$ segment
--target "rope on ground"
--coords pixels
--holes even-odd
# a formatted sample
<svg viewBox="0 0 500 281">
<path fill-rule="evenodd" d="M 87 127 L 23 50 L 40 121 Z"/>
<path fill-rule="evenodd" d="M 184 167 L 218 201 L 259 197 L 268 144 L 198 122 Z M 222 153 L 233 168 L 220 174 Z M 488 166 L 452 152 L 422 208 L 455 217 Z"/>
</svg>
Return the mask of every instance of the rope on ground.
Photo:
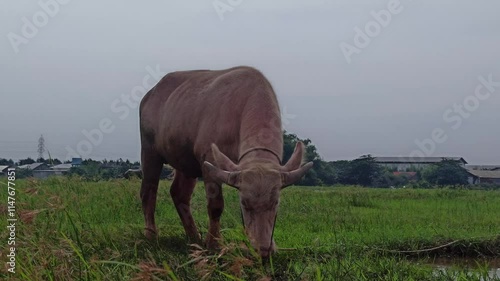
<svg viewBox="0 0 500 281">
<path fill-rule="evenodd" d="M 433 251 L 442 248 L 446 247 L 459 242 L 463 240 L 456 240 L 446 244 L 430 248 L 415 250 L 394 250 L 375 247 L 372 247 L 364 245 L 363 246 L 365 248 L 391 253 L 417 253 Z M 304 247 L 302 248 L 278 248 L 278 251 L 293 251 L 301 249 L 313 248 L 315 247 Z M 362 245 L 357 244 L 357 246 L 361 246 Z"/>
<path fill-rule="evenodd" d="M 405 254 L 428 252 L 433 251 L 450 246 L 459 242 L 471 240 L 482 239 L 489 239 L 487 240 L 496 239 L 500 239 L 500 235 L 494 235 L 490 236 L 472 237 L 464 239 L 459 239 L 449 242 L 445 244 L 429 248 L 414 250 L 394 250 L 375 247 L 373 247 L 365 245 L 353 244 L 356 246 L 361 246 L 365 248 L 391 253 L 400 253 Z M 299 248 L 278 248 L 278 251 L 291 251 L 307 249 L 313 249 L 316 247 L 301 247 Z M 321 246 L 324 247 L 326 246 Z"/>
<path fill-rule="evenodd" d="M 417 253 L 428 252 L 443 248 L 448 246 L 452 245 L 461 241 L 464 241 L 461 239 L 459 240 L 455 240 L 446 244 L 430 248 L 415 250 L 394 250 L 379 248 L 375 247 L 371 247 L 365 246 L 368 248 L 380 251 L 392 253 Z"/>
<path fill-rule="evenodd" d="M 426 252 L 435 250 L 446 247 L 459 242 L 463 240 L 456 240 L 446 244 L 430 248 L 415 250 L 394 250 L 375 247 L 372 247 L 364 245 L 354 244 L 357 246 L 362 246 L 365 248 L 367 248 L 379 251 L 394 253 L 415 253 Z M 300 248 L 278 248 L 278 251 L 291 251 L 307 249 L 312 249 L 315 247 L 302 247 Z"/>
</svg>

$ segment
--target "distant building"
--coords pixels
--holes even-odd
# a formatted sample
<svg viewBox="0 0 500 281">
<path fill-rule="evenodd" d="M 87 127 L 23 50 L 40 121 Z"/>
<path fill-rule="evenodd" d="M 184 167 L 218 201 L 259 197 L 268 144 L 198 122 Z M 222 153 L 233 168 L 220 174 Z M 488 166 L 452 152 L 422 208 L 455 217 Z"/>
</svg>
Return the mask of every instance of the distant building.
<svg viewBox="0 0 500 281">
<path fill-rule="evenodd" d="M 48 176 L 44 175 L 48 172 L 46 171 L 50 171 L 48 165 L 44 163 L 31 163 L 33 164 L 29 164 L 18 166 L 17 169 L 30 170 L 32 171 L 33 175 L 33 177 L 38 178 L 44 178 Z"/>
<path fill-rule="evenodd" d="M 82 165 L 83 160 L 81 159 L 83 158 L 72 158 L 72 163 L 71 161 L 72 166 L 78 166 Z"/>
<path fill-rule="evenodd" d="M 36 178 L 42 179 L 47 178 L 51 176 L 61 176 L 66 174 L 73 166 L 73 165 L 68 163 L 66 164 L 59 164 L 47 169 L 43 169 L 35 170 L 33 172 L 33 176 Z"/>
<path fill-rule="evenodd" d="M 454 160 L 460 163 L 463 168 L 468 163 L 461 157 L 375 157 L 375 161 L 382 166 L 399 171 L 416 170 L 420 170 L 430 165 L 438 163 L 445 159 L 450 160 Z"/>
<path fill-rule="evenodd" d="M 500 170 L 468 170 L 469 176 L 468 180 L 469 184 L 480 184 L 484 183 L 495 184 L 500 184 Z"/>
<path fill-rule="evenodd" d="M 4 165 L 0 166 L 0 176 L 7 176 L 8 174 L 8 170 L 9 166 L 5 166 Z"/>
<path fill-rule="evenodd" d="M 34 171 L 39 170 L 47 170 L 49 168 L 47 164 L 43 163 L 31 163 L 33 164 L 28 164 L 19 166 L 16 168 L 21 169 L 25 169 Z"/>
<path fill-rule="evenodd" d="M 50 177 L 48 176 L 53 176 L 55 175 L 55 171 L 51 170 L 36 170 L 34 171 L 33 172 L 33 177 L 39 179 L 44 179 Z"/>
<path fill-rule="evenodd" d="M 489 170 L 491 171 L 496 170 L 500 170 L 500 165 L 466 165 L 466 169 L 471 170 Z"/>
<path fill-rule="evenodd" d="M 51 167 L 51 168 L 55 173 L 57 175 L 62 175 L 70 170 L 73 166 L 72 164 L 61 164 Z"/>
</svg>

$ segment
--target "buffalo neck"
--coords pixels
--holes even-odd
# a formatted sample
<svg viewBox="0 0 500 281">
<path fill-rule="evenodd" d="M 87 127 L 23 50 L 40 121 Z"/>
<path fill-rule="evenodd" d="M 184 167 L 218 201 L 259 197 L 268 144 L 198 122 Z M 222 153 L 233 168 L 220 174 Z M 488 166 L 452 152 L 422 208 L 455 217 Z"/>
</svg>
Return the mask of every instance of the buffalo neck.
<svg viewBox="0 0 500 281">
<path fill-rule="evenodd" d="M 260 159 L 267 159 L 273 162 L 279 162 L 278 158 L 282 159 L 283 140 L 279 107 L 273 91 L 267 94 L 261 94 L 250 97 L 242 113 L 242 122 L 240 128 L 240 135 L 239 156 L 249 150 L 256 148 L 264 148 L 275 153 L 260 149 L 251 151 L 241 160 L 244 161 L 257 157 Z"/>
</svg>

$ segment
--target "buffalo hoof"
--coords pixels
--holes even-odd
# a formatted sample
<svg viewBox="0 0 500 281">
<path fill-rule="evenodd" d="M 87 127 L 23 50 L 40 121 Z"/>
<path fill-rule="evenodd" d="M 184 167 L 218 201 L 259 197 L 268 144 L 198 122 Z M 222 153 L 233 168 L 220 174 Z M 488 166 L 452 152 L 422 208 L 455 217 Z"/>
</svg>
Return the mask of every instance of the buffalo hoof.
<svg viewBox="0 0 500 281">
<path fill-rule="evenodd" d="M 207 249 L 212 250 L 218 250 L 220 247 L 219 243 L 218 238 L 208 237 L 207 238 L 205 242 Z"/>
<path fill-rule="evenodd" d="M 157 238 L 157 231 L 149 228 L 145 228 L 144 233 L 145 237 L 150 240 L 153 240 Z"/>
<path fill-rule="evenodd" d="M 200 234 L 198 233 L 194 234 L 196 235 L 191 235 L 193 234 L 188 235 L 188 242 L 191 244 L 197 244 L 201 245 L 202 239 Z"/>
</svg>

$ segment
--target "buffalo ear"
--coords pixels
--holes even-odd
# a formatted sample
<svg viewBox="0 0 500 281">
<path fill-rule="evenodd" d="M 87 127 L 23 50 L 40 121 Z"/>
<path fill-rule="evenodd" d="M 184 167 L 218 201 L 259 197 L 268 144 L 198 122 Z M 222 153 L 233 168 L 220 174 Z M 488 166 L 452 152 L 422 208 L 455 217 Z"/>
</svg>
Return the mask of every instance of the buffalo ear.
<svg viewBox="0 0 500 281">
<path fill-rule="evenodd" d="M 235 171 L 231 172 L 223 170 L 215 166 L 207 161 L 204 161 L 203 165 L 205 170 L 207 174 L 205 175 L 204 176 L 215 181 L 220 184 L 224 183 L 233 187 L 238 188 L 238 184 L 240 180 L 240 171 Z"/>
<path fill-rule="evenodd" d="M 281 173 L 282 181 L 282 188 L 284 188 L 298 181 L 304 176 L 306 172 L 312 168 L 313 164 L 313 162 L 308 162 L 308 163 L 297 169 L 289 172 L 283 172 Z"/>
<path fill-rule="evenodd" d="M 299 141 L 296 144 L 293 154 L 284 166 L 284 170 L 286 171 L 290 171 L 298 169 L 301 165 L 304 159 L 304 155 L 305 151 L 303 143 Z"/>
</svg>

